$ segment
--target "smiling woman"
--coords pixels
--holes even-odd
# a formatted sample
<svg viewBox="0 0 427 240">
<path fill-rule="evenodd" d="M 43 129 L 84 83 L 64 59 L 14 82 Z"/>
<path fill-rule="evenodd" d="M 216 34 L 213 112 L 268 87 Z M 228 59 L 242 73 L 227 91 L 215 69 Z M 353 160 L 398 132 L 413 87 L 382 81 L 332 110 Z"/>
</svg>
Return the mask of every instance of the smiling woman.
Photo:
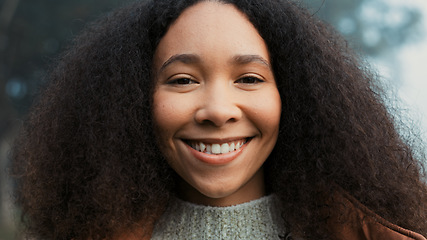
<svg viewBox="0 0 427 240">
<path fill-rule="evenodd" d="M 37 239 L 233 239 L 426 239 L 420 234 L 427 234 L 427 192 L 422 165 L 415 148 L 398 134 L 392 116 L 387 112 L 374 78 L 363 67 L 344 41 L 331 29 L 292 1 L 282 0 L 232 0 L 210 1 L 184 0 L 151 0 L 138 2 L 90 25 L 63 56 L 50 74 L 49 83 L 32 110 L 13 151 L 12 173 L 17 182 L 16 197 L 23 210 L 28 235 Z"/>
<path fill-rule="evenodd" d="M 157 74 L 153 108 L 155 121 L 163 152 L 170 165 L 183 179 L 179 185 L 185 185 L 178 192 L 183 199 L 200 204 L 218 206 L 234 205 L 256 199 L 265 195 L 263 171 L 261 167 L 274 147 L 278 133 L 281 109 L 280 97 L 269 61 L 270 57 L 265 42 L 244 14 L 231 5 L 215 2 L 203 2 L 187 9 L 181 15 L 171 26 L 158 45 L 154 58 L 154 70 Z"/>
</svg>

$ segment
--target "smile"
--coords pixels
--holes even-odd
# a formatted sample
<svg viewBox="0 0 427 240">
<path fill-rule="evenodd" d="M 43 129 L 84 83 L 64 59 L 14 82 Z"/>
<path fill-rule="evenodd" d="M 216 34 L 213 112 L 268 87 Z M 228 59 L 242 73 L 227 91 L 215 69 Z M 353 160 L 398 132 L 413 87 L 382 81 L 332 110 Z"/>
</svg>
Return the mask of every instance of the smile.
<svg viewBox="0 0 427 240">
<path fill-rule="evenodd" d="M 185 141 L 189 146 L 197 151 L 208 154 L 213 154 L 217 155 L 220 154 L 224 154 L 232 152 L 239 150 L 242 146 L 246 144 L 251 138 L 245 138 L 247 139 L 243 139 L 222 143 L 207 143 L 199 141 Z"/>
</svg>

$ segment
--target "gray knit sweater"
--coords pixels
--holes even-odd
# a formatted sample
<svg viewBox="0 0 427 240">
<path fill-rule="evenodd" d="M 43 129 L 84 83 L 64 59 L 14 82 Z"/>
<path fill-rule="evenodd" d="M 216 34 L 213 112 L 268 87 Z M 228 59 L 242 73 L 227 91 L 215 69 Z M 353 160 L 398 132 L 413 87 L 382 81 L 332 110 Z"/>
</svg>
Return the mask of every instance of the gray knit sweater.
<svg viewBox="0 0 427 240">
<path fill-rule="evenodd" d="M 280 215 L 281 213 L 278 198 L 274 195 L 270 195 L 250 202 L 228 207 L 214 207 L 198 205 L 187 202 L 177 199 L 173 199 L 169 204 L 165 212 L 156 224 L 153 232 L 152 239 L 174 240 L 179 239 L 279 239 L 279 235 L 284 237 L 284 223 Z"/>
</svg>

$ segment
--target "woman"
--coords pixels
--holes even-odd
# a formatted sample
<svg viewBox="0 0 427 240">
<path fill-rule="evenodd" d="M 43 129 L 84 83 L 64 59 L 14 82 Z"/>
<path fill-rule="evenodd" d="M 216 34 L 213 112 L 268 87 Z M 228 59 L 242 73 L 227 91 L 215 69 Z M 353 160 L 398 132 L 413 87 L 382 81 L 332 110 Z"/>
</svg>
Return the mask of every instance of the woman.
<svg viewBox="0 0 427 240">
<path fill-rule="evenodd" d="M 363 69 L 358 60 L 334 31 L 293 2 L 274 0 L 211 1 L 158 0 L 138 2 L 90 25 L 64 55 L 50 75 L 49 84 L 32 110 L 13 152 L 13 173 L 17 180 L 17 200 L 22 207 L 29 234 L 40 239 L 105 239 L 232 238 L 357 239 L 424 239 L 419 233 L 427 235 L 427 192 L 422 165 L 416 151 L 398 133 L 392 117 L 387 111 L 373 77 Z M 190 211 L 198 216 L 189 215 L 195 225 L 182 220 Z"/>
</svg>

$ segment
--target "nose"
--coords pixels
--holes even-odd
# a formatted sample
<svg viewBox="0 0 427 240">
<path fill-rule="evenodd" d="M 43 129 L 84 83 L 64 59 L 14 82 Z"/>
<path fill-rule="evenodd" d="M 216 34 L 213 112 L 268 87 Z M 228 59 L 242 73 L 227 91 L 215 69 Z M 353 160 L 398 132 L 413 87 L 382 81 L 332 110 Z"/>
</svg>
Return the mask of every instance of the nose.
<svg viewBox="0 0 427 240">
<path fill-rule="evenodd" d="M 195 113 L 195 121 L 200 124 L 206 124 L 213 125 L 217 127 L 221 127 L 228 123 L 237 122 L 242 118 L 242 110 L 239 105 L 239 100 L 238 96 L 234 93 L 230 87 L 223 84 L 222 86 L 220 85 L 212 86 L 204 91 L 200 100 L 200 106 Z"/>
</svg>

